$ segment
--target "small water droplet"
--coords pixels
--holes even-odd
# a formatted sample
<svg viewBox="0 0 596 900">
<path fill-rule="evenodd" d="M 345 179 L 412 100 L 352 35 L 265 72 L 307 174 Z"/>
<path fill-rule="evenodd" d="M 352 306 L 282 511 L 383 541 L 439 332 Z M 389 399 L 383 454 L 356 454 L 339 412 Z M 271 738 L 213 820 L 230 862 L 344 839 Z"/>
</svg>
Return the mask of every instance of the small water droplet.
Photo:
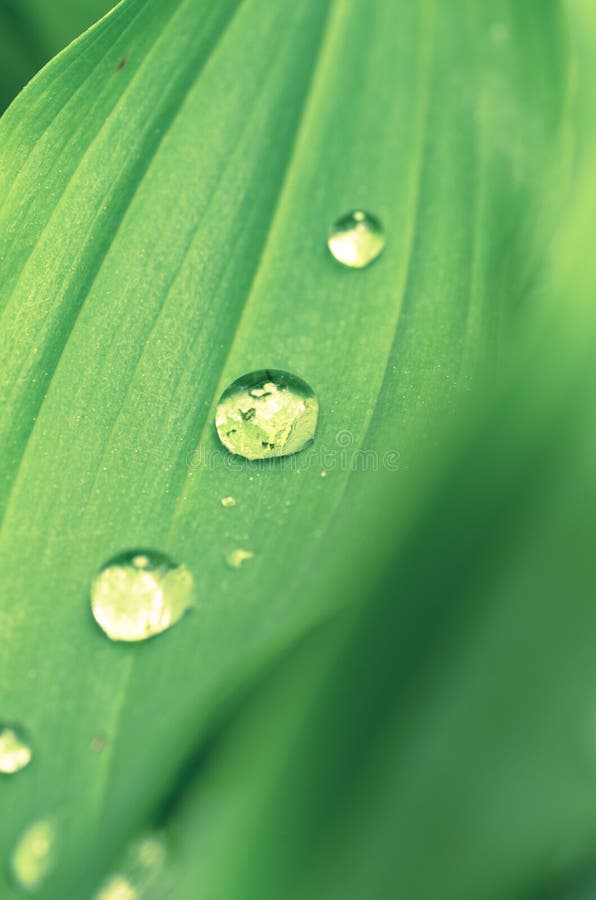
<svg viewBox="0 0 596 900">
<path fill-rule="evenodd" d="M 324 470 L 320 472 L 320 477 L 322 478 L 326 478 L 328 473 L 326 473 L 328 472 Z"/>
<path fill-rule="evenodd" d="M 232 567 L 238 569 L 242 566 L 244 562 L 253 558 L 255 554 L 242 548 L 238 548 L 228 554 L 227 558 L 228 564 Z"/>
<path fill-rule="evenodd" d="M 95 896 L 94 900 L 140 900 L 151 889 L 155 886 L 165 866 L 167 858 L 167 847 L 164 838 L 159 834 L 149 834 L 134 842 L 126 854 L 118 871 L 109 876 Z"/>
<path fill-rule="evenodd" d="M 185 566 L 177 564 L 164 554 L 151 550 L 135 550 L 122 553 L 108 561 L 93 580 L 91 591 L 91 604 L 94 618 L 111 640 L 131 642 L 144 640 L 163 632 L 179 621 L 187 610 L 194 605 L 194 587 L 192 575 Z"/>
<path fill-rule="evenodd" d="M 372 215 L 361 210 L 354 210 L 338 219 L 332 227 L 328 239 L 328 247 L 334 258 L 347 267 L 360 269 L 369 265 L 380 256 L 385 246 L 386 239 L 383 227 L 380 221 Z"/>
<path fill-rule="evenodd" d="M 233 382 L 221 396 L 216 413 L 216 427 L 221 441 L 230 452 L 250 460 L 263 459 L 291 455 L 303 449 L 313 440 L 317 425 L 319 406 L 312 389 L 301 379 L 289 373 L 277 370 L 261 370 L 246 375 Z"/>
<path fill-rule="evenodd" d="M 29 826 L 20 837 L 13 852 L 11 860 L 11 870 L 16 886 L 25 892 L 32 893 L 39 889 L 52 871 L 56 860 L 57 829 L 54 822 L 49 819 L 41 819 Z"/>
<path fill-rule="evenodd" d="M 224 508 L 228 508 L 236 506 L 236 502 L 235 498 L 231 496 L 228 496 L 221 499 L 221 504 Z"/>
<path fill-rule="evenodd" d="M 32 751 L 23 731 L 19 727 L 15 726 L 2 725 L 0 728 L 0 773 L 5 774 L 14 774 L 24 769 L 30 762 L 32 758 Z"/>
</svg>

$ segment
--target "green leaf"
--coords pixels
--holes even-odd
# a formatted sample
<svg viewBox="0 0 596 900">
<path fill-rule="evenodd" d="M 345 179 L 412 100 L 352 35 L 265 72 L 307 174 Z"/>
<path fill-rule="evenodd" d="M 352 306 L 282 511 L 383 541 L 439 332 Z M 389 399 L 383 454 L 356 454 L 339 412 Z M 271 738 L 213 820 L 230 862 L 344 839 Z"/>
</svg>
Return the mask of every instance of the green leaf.
<svg viewBox="0 0 596 900">
<path fill-rule="evenodd" d="M 596 848 L 594 682 L 596 678 L 593 525 L 596 496 L 594 394 L 596 387 L 593 241 L 596 231 L 593 203 L 596 92 L 593 77 L 596 19 L 590 2 L 575 0 L 569 6 L 576 94 L 567 125 L 578 125 L 577 169 L 563 221 L 556 234 L 544 272 L 540 311 L 507 360 L 496 391 L 480 391 L 481 404 L 448 447 L 448 464 L 425 471 L 434 487 L 402 536 L 396 513 L 401 495 L 389 476 L 383 478 L 385 506 L 375 525 L 392 536 L 363 562 L 354 535 L 347 549 L 343 586 L 356 609 L 308 638 L 272 673 L 211 750 L 209 758 L 168 816 L 174 847 L 169 875 L 172 899 L 192 898 L 199 883 L 210 900 L 373 898 L 501 898 L 542 897 L 577 900 L 593 897 Z"/>
<path fill-rule="evenodd" d="M 534 227 L 534 207 L 551 153 L 565 152 L 566 48 L 558 3 L 470 3 L 322 0 L 177 0 L 128 0 L 42 71 L 0 122 L 0 203 L 2 331 L 0 437 L 3 452 L 0 487 L 2 569 L 0 683 L 3 718 L 25 723 L 35 744 L 35 762 L 20 776 L 0 785 L 0 856 L 7 859 L 20 831 L 38 815 L 55 815 L 60 827 L 60 863 L 44 897 L 86 896 L 137 830 L 159 817 L 190 762 L 242 693 L 290 643 L 345 605 L 349 594 L 337 572 L 349 554 L 359 554 L 361 585 L 366 583 L 365 548 L 386 542 L 372 462 L 389 469 L 396 490 L 414 498 L 396 506 L 391 528 L 404 532 L 418 503 L 410 485 L 429 447 L 481 368 L 494 360 L 527 290 L 553 209 Z M 285 369 L 307 380 L 321 401 L 321 419 L 314 450 L 284 464 L 231 465 L 213 430 L 214 404 L 234 377 L 265 367 Z M 95 626 L 89 610 L 89 582 L 104 560 L 131 546 L 155 546 L 195 572 L 200 608 L 169 633 L 137 648 L 111 644 Z M 382 258 L 363 273 L 340 268 L 324 248 L 330 222 L 353 207 L 367 208 L 383 221 L 389 239 Z M 238 572 L 226 566 L 226 555 L 239 546 L 255 554 Z M 233 510 L 220 505 L 228 494 L 238 499 Z M 106 741 L 101 753 L 92 748 L 98 734 Z"/>
<path fill-rule="evenodd" d="M 551 337 L 542 343 L 561 363 L 556 378 L 544 370 L 527 377 L 527 359 L 512 368 L 498 401 L 468 432 L 453 462 L 404 538 L 366 567 L 369 584 L 364 603 L 359 600 L 363 564 L 352 541 L 346 594 L 357 602 L 356 610 L 305 640 L 270 676 L 241 716 L 221 736 L 167 821 L 172 833 L 171 898 L 331 900 L 388 900 L 402 893 L 422 900 L 481 897 L 506 898 L 555 896 L 578 873 L 593 867 L 596 844 L 596 813 L 591 799 L 596 778 L 594 704 L 596 610 L 592 599 L 596 565 L 593 549 L 593 513 L 596 501 L 593 351 L 573 358 L 573 344 Z M 385 526 L 395 532 L 399 494 L 387 479 Z"/>
</svg>

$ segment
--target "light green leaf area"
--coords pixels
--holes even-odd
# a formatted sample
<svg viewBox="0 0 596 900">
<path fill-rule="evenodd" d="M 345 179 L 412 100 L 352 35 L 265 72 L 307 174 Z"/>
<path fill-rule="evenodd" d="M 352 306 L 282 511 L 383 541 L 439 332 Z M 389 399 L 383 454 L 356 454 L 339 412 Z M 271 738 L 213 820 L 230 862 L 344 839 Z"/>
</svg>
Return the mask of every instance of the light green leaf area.
<svg viewBox="0 0 596 900">
<path fill-rule="evenodd" d="M 565 172 L 567 48 L 559 4 L 553 2 L 352 0 L 177 0 L 127 0 L 44 70 L 13 104 L 0 123 L 1 480 L 0 717 L 27 725 L 36 757 L 25 773 L 0 783 L 0 860 L 7 860 L 19 832 L 37 816 L 53 816 L 59 824 L 59 859 L 42 897 L 86 897 L 139 828 L 162 818 L 204 744 L 238 697 L 291 643 L 353 600 L 353 587 L 336 573 L 368 557 L 364 549 L 406 529 L 416 502 L 402 502 L 444 422 L 457 410 L 475 375 L 494 362 L 524 304 Z M 322 409 L 315 445 L 305 454 L 252 467 L 233 460 L 220 445 L 213 425 L 216 398 L 235 377 L 264 368 L 284 369 L 308 381 Z M 89 585 L 103 561 L 135 545 L 160 549 L 194 572 L 199 607 L 168 633 L 135 648 L 108 642 L 89 610 Z M 380 259 L 363 272 L 342 268 L 325 249 L 329 225 L 341 215 L 360 206 L 384 223 L 388 243 Z M 373 465 L 390 470 L 392 517 L 376 521 L 379 499 Z M 551 154 L 557 158 L 554 198 L 536 224 L 535 215 Z M 238 548 L 255 554 L 236 570 L 225 559 Z"/>
</svg>

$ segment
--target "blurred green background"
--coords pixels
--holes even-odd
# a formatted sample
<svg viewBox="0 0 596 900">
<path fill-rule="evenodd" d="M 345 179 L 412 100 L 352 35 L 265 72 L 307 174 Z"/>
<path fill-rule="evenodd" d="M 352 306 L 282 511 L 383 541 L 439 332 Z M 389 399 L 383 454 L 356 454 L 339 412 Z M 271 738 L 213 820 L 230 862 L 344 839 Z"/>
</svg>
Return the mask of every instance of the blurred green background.
<svg viewBox="0 0 596 900">
<path fill-rule="evenodd" d="M 47 62 L 114 6 L 111 0 L 15 0 L 0 0 L 0 112 L 4 110 L 24 86 L 36 73 Z"/>
</svg>

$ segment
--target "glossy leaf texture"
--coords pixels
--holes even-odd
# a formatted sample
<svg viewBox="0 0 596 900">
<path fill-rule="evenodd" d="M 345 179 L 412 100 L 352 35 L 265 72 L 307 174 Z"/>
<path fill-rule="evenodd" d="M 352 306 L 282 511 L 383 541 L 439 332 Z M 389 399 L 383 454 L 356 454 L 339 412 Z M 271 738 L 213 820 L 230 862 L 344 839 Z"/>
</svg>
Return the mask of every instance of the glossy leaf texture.
<svg viewBox="0 0 596 900">
<path fill-rule="evenodd" d="M 55 815 L 60 827 L 60 858 L 43 896 L 59 898 L 89 893 L 135 833 L 161 816 L 205 743 L 242 693 L 293 641 L 344 607 L 352 594 L 337 573 L 355 552 L 364 564 L 387 539 L 375 484 L 382 468 L 405 497 L 423 458 L 479 371 L 492 370 L 527 295 L 553 209 L 533 224 L 551 153 L 566 172 L 564 129 L 568 62 L 562 15 L 558 3 L 453 2 L 286 0 L 127 0 L 44 70 L 14 103 L 0 123 L 1 480 L 0 694 L 5 718 L 22 720 L 35 738 L 36 758 L 25 774 L 1 785 L 0 858 L 7 859 L 18 833 L 37 815 Z M 293 372 L 314 387 L 322 413 L 314 449 L 288 462 L 251 467 L 232 461 L 219 445 L 212 420 L 220 391 L 243 373 L 264 368 Z M 134 649 L 110 643 L 90 618 L 89 582 L 105 559 L 133 546 L 155 547 L 191 568 L 199 590 L 199 609 L 164 636 Z M 361 206 L 386 226 L 385 254 L 363 273 L 341 268 L 325 249 L 328 228 L 340 215 Z M 405 532 L 417 503 L 397 499 L 390 529 Z M 255 554 L 240 570 L 229 569 L 225 557 L 238 546 Z M 235 496 L 236 508 L 221 507 L 224 496 Z M 361 521 L 370 526 L 354 549 Z"/>
</svg>

